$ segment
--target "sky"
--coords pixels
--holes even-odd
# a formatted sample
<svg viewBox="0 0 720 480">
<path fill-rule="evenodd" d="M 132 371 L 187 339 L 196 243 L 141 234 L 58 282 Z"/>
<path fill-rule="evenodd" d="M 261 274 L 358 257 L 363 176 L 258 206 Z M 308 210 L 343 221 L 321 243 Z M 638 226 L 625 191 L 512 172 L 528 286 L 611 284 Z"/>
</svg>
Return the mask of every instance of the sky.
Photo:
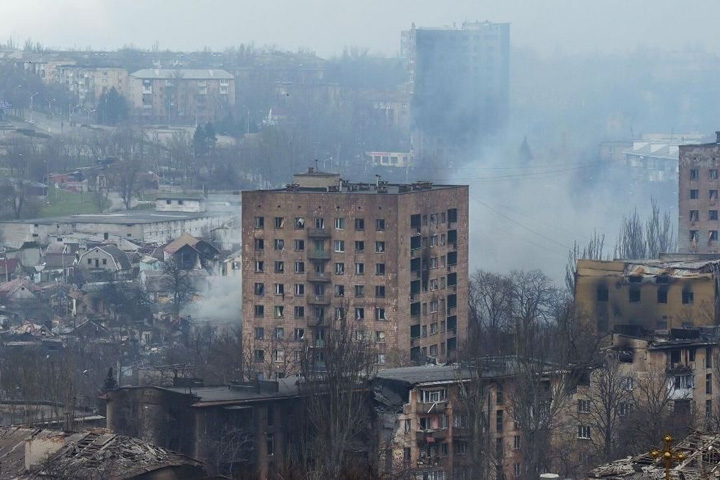
<svg viewBox="0 0 720 480">
<path fill-rule="evenodd" d="M 344 46 L 363 46 L 375 54 L 392 55 L 399 53 L 399 33 L 414 22 L 418 26 L 441 26 L 470 21 L 510 22 L 512 43 L 517 47 L 533 47 L 546 54 L 560 51 L 567 53 L 619 52 L 633 50 L 639 47 L 671 50 L 700 49 L 720 53 L 720 31 L 716 24 L 720 14 L 720 3 L 716 0 L 694 0 L 688 3 L 672 0 L 394 0 L 100 0 L 0 0 L 0 42 L 4 43 L 11 37 L 21 44 L 28 38 L 54 48 L 76 48 L 115 49 L 129 44 L 148 49 L 157 41 L 161 49 L 182 50 L 200 49 L 206 46 L 216 50 L 243 43 L 273 45 L 286 50 L 309 49 L 324 57 L 341 53 Z"/>
</svg>

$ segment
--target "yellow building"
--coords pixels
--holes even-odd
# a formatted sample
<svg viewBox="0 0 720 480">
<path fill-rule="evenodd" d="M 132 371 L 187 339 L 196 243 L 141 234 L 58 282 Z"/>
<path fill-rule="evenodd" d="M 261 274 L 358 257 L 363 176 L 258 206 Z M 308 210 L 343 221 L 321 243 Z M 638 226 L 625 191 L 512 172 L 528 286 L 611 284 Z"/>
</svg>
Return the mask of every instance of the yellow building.
<svg viewBox="0 0 720 480">
<path fill-rule="evenodd" d="M 681 257 L 663 256 L 658 260 L 633 261 L 627 260 L 602 261 L 598 260 L 578 260 L 576 273 L 575 300 L 584 311 L 597 321 L 597 330 L 602 333 L 610 332 L 617 325 L 637 325 L 650 330 L 715 325 L 718 317 L 718 272 L 720 261 L 716 256 L 686 255 Z"/>
</svg>

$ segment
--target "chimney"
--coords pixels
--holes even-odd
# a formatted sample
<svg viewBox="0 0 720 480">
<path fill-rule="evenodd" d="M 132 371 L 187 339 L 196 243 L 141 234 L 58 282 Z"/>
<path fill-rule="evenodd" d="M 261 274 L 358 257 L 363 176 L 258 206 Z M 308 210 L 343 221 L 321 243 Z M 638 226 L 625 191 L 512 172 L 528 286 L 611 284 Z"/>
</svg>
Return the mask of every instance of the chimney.
<svg viewBox="0 0 720 480">
<path fill-rule="evenodd" d="M 716 131 L 716 143 L 719 144 L 720 144 L 720 131 Z"/>
</svg>

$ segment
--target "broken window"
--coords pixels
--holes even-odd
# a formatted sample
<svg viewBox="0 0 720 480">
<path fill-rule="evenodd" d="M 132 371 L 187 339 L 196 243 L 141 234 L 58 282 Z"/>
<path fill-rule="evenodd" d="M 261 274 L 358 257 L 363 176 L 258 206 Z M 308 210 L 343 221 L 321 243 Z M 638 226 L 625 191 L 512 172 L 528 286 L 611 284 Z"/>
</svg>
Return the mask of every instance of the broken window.
<svg viewBox="0 0 720 480">
<path fill-rule="evenodd" d="M 689 214 L 689 218 L 691 222 L 695 222 L 699 220 L 699 211 L 697 210 L 690 210 Z"/>
<path fill-rule="evenodd" d="M 694 181 L 699 179 L 699 169 L 690 169 L 690 180 L 694 180 Z"/>
<path fill-rule="evenodd" d="M 354 290 L 355 288 L 355 297 L 364 297 L 364 285 L 355 285 Z"/>
<path fill-rule="evenodd" d="M 687 290 L 682 292 L 682 303 L 685 304 L 693 304 L 694 299 L 694 295 L 692 291 Z"/>
<path fill-rule="evenodd" d="M 284 224 L 284 217 L 275 217 L 274 220 L 274 225 L 276 229 L 278 229 L 283 228 Z"/>
<path fill-rule="evenodd" d="M 362 307 L 356 307 L 355 310 L 355 316 L 356 320 L 360 321 L 364 320 L 364 308 Z"/>
<path fill-rule="evenodd" d="M 718 231 L 716 230 L 710 230 L 708 233 L 708 241 L 710 242 L 719 240 L 718 239 Z"/>
<path fill-rule="evenodd" d="M 260 296 L 264 295 L 264 284 L 262 283 L 255 283 L 254 287 L 254 291 L 255 295 L 260 295 Z"/>
<path fill-rule="evenodd" d="M 383 253 L 385 250 L 385 242 L 383 241 L 376 241 L 375 244 L 375 252 L 378 253 Z"/>
<path fill-rule="evenodd" d="M 284 240 L 282 239 L 275 239 L 274 242 L 274 249 L 276 250 L 280 250 L 280 251 L 284 250 Z"/>
<path fill-rule="evenodd" d="M 255 305 L 254 308 L 254 313 L 255 317 L 260 317 L 264 316 L 264 306 L 262 305 Z"/>
<path fill-rule="evenodd" d="M 258 216 L 259 217 L 255 217 L 255 228 L 258 229 L 263 229 L 264 227 L 264 217 Z"/>
<path fill-rule="evenodd" d="M 304 295 L 304 284 L 300 283 L 299 284 L 295 284 L 294 288 L 294 292 L 295 296 L 300 296 Z"/>
<path fill-rule="evenodd" d="M 708 176 L 709 180 L 718 180 L 718 169 L 710 169 L 708 172 Z"/>
<path fill-rule="evenodd" d="M 657 303 L 662 304 L 667 304 L 668 295 L 668 291 L 666 289 L 662 288 L 657 291 Z"/>
<path fill-rule="evenodd" d="M 344 218 L 335 218 L 335 229 L 338 230 L 344 230 L 344 224 L 345 226 Z"/>
<path fill-rule="evenodd" d="M 264 262 L 262 261 L 256 261 L 255 264 L 255 271 L 256 273 L 260 273 L 264 272 Z"/>
<path fill-rule="evenodd" d="M 295 306 L 294 309 L 294 317 L 297 318 L 303 318 L 304 316 L 304 306 Z"/>
<path fill-rule="evenodd" d="M 386 271 L 385 264 L 383 263 L 379 263 L 375 265 L 375 274 L 380 276 L 381 275 L 385 275 Z"/>
<path fill-rule="evenodd" d="M 299 230 L 304 229 L 305 221 L 306 220 L 302 217 L 296 217 L 295 220 L 295 229 Z"/>
<path fill-rule="evenodd" d="M 334 288 L 334 295 L 337 297 L 344 297 L 344 285 L 335 285 Z"/>
<path fill-rule="evenodd" d="M 284 297 L 284 284 L 274 284 L 275 290 L 275 295 L 283 295 Z"/>
<path fill-rule="evenodd" d="M 263 340 L 264 338 L 264 328 L 262 327 L 256 327 L 255 330 L 255 339 L 258 340 Z"/>
<path fill-rule="evenodd" d="M 260 239 L 255 239 L 254 243 L 255 247 L 255 250 L 261 251 L 259 250 L 264 250 L 264 241 L 261 237 Z"/>
<path fill-rule="evenodd" d="M 385 286 L 376 286 L 375 289 L 375 297 L 378 298 L 385 298 Z"/>
<path fill-rule="evenodd" d="M 718 197 L 718 190 L 709 190 L 709 198 L 711 205 L 715 205 L 716 202 Z"/>
<path fill-rule="evenodd" d="M 363 252 L 364 250 L 364 241 L 355 241 L 355 251 L 358 252 Z"/>
<path fill-rule="evenodd" d="M 708 213 L 708 220 L 710 220 L 714 221 L 718 220 L 718 210 L 709 210 Z"/>
<path fill-rule="evenodd" d="M 454 208 L 452 209 L 448 209 L 447 214 L 447 219 L 449 223 L 456 223 L 457 221 L 457 210 L 458 209 Z"/>
<path fill-rule="evenodd" d="M 641 300 L 641 292 L 639 288 L 631 288 L 629 291 L 629 302 L 634 303 L 640 302 Z"/>
<path fill-rule="evenodd" d="M 359 231 L 363 231 L 365 229 L 364 224 L 364 219 L 362 218 L 356 218 L 354 222 L 355 224 L 355 230 Z"/>
<path fill-rule="evenodd" d="M 296 239 L 294 242 L 294 249 L 297 251 L 304 251 L 305 249 L 305 244 L 304 240 L 300 239 Z"/>
<path fill-rule="evenodd" d="M 699 190 L 695 189 L 691 189 L 690 192 L 690 199 L 699 199 Z"/>
<path fill-rule="evenodd" d="M 284 262 L 282 261 L 275 261 L 275 273 L 284 273 Z"/>
<path fill-rule="evenodd" d="M 344 273 L 344 263 L 335 263 L 335 274 L 338 275 L 343 275 Z"/>
<path fill-rule="evenodd" d="M 375 309 L 375 319 L 379 321 L 385 321 L 386 319 L 385 312 L 385 308 L 377 307 Z"/>
<path fill-rule="evenodd" d="M 315 228 L 320 229 L 324 229 L 325 227 L 324 222 L 324 218 L 315 218 Z"/>
<path fill-rule="evenodd" d="M 384 231 L 386 226 L 385 219 L 376 219 L 376 231 Z"/>
<path fill-rule="evenodd" d="M 299 273 L 301 274 L 305 272 L 304 262 L 300 261 L 296 262 L 295 263 L 295 273 Z"/>
<path fill-rule="evenodd" d="M 284 306 L 274 306 L 274 317 L 277 318 L 283 318 L 284 314 Z"/>
<path fill-rule="evenodd" d="M 260 349 L 258 349 L 254 351 L 254 358 L 255 362 L 260 363 L 264 362 L 265 357 L 264 354 L 264 350 Z"/>
<path fill-rule="evenodd" d="M 295 330 L 294 337 L 296 341 L 304 340 L 304 329 L 302 328 L 295 328 Z"/>
</svg>

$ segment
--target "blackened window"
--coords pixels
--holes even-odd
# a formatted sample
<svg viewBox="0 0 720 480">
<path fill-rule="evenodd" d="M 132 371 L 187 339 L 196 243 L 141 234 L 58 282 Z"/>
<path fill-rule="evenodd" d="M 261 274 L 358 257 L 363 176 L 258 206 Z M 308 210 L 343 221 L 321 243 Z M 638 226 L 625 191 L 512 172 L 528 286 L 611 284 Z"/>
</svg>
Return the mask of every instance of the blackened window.
<svg viewBox="0 0 720 480">
<path fill-rule="evenodd" d="M 668 292 L 666 289 L 662 288 L 657 291 L 657 303 L 663 304 L 667 304 Z"/>
<path fill-rule="evenodd" d="M 609 297 L 609 292 L 607 286 L 603 285 L 601 285 L 597 287 L 597 301 L 600 302 L 607 302 Z"/>
<path fill-rule="evenodd" d="M 634 303 L 640 302 L 641 300 L 641 296 L 640 289 L 638 288 L 631 288 L 629 291 L 629 302 Z"/>
</svg>

